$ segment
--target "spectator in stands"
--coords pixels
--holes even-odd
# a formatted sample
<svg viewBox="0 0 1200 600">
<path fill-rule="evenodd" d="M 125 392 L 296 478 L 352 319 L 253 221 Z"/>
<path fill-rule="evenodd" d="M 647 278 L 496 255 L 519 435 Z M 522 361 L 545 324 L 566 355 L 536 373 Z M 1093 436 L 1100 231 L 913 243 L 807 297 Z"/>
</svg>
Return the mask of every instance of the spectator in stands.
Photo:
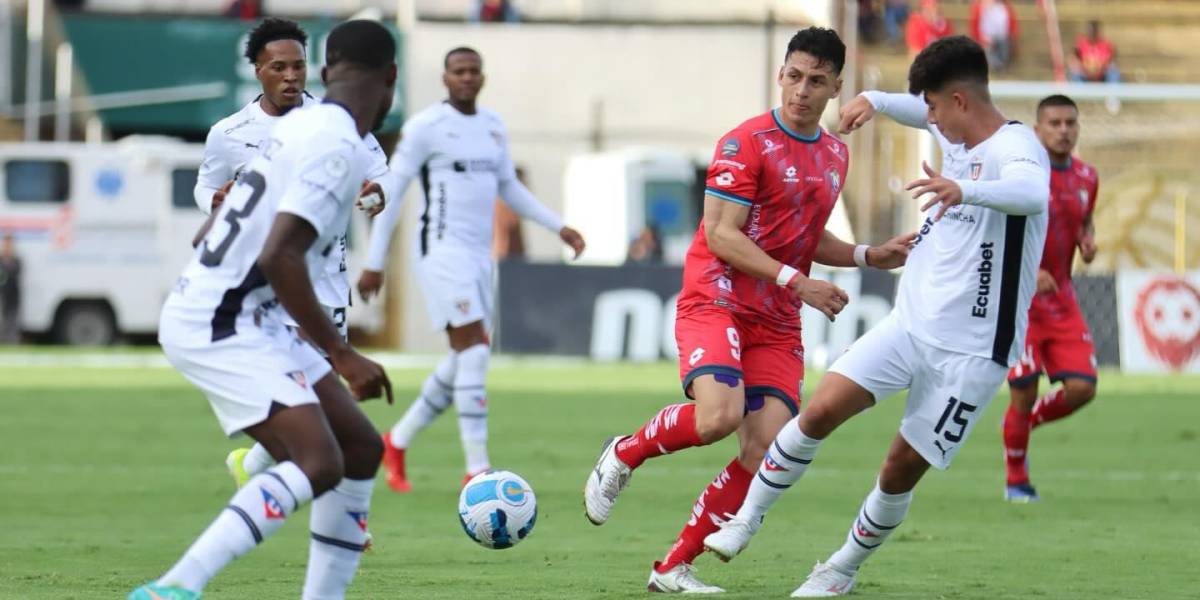
<svg viewBox="0 0 1200 600">
<path fill-rule="evenodd" d="M 663 260 L 663 250 L 660 235 L 656 226 L 648 224 L 631 243 L 627 253 L 626 264 L 661 264 Z"/>
<path fill-rule="evenodd" d="M 1088 33 L 1077 37 L 1073 54 L 1069 61 L 1069 80 L 1080 82 L 1104 82 L 1115 83 L 1120 81 L 1120 73 L 1115 60 L 1116 56 L 1115 46 L 1108 40 L 1101 35 L 1099 21 L 1091 21 L 1088 25 Z"/>
<path fill-rule="evenodd" d="M 907 23 L 909 16 L 909 0 L 886 0 L 884 8 L 884 26 L 888 41 L 892 44 L 897 44 L 901 42 L 901 27 Z"/>
<path fill-rule="evenodd" d="M 950 22 L 944 18 L 939 2 L 935 0 L 920 0 L 920 11 L 909 18 L 906 29 L 906 40 L 910 56 L 914 56 L 934 41 L 953 34 L 953 28 Z"/>
<path fill-rule="evenodd" d="M 875 0 L 858 0 L 858 27 L 860 38 L 863 42 L 873 44 L 879 40 L 880 19 L 877 9 Z"/>
<path fill-rule="evenodd" d="M 473 22 L 516 22 L 520 21 L 520 15 L 513 4 L 511 0 L 474 0 L 469 20 Z"/>
<path fill-rule="evenodd" d="M 262 0 L 232 0 L 224 12 L 225 16 L 241 20 L 248 21 L 256 20 L 265 16 L 265 12 Z"/>
<path fill-rule="evenodd" d="M 1009 64 L 1014 53 L 1018 32 L 1016 14 L 1010 0 L 974 0 L 970 10 L 970 34 L 985 50 L 990 68 L 996 71 L 1003 71 Z"/>
<path fill-rule="evenodd" d="M 14 241 L 11 234 L 5 234 L 0 249 L 0 344 L 14 344 L 19 342 L 20 332 L 20 286 L 21 260 L 16 254 Z"/>
</svg>

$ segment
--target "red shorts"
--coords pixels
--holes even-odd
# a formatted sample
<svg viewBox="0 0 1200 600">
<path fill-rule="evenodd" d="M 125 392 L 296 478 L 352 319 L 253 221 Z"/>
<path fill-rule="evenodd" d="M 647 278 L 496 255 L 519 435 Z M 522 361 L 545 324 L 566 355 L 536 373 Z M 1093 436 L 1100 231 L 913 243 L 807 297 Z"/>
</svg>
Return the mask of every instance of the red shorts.
<svg viewBox="0 0 1200 600">
<path fill-rule="evenodd" d="M 696 377 L 707 374 L 727 377 L 733 386 L 738 379 L 744 380 L 747 412 L 761 408 L 767 395 L 781 398 L 794 415 L 799 414 L 804 368 L 804 354 L 799 330 L 789 331 L 781 327 L 770 327 L 757 320 L 736 314 L 717 306 L 704 305 L 680 310 L 676 318 L 675 331 L 679 354 L 680 375 L 684 390 L 690 397 L 689 386 Z"/>
<path fill-rule="evenodd" d="M 1095 382 L 1097 378 L 1096 362 L 1092 340 L 1089 329 L 1080 312 L 1076 311 L 1071 315 L 1057 319 L 1039 318 L 1031 312 L 1025 344 L 1020 360 L 1009 372 L 1009 383 L 1013 386 L 1021 387 L 1037 381 L 1041 373 L 1045 372 L 1052 382 L 1073 378 Z"/>
</svg>

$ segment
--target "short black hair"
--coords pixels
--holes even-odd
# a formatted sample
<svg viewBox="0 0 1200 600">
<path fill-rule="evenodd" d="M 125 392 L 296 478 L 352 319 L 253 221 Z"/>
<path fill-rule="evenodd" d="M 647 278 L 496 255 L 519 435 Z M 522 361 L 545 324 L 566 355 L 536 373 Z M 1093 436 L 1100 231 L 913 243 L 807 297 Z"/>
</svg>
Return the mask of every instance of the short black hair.
<svg viewBox="0 0 1200 600">
<path fill-rule="evenodd" d="M 948 84 L 965 82 L 981 86 L 985 95 L 987 94 L 988 74 L 988 63 L 984 51 L 980 45 L 968 37 L 960 35 L 942 38 L 933 42 L 916 56 L 910 68 L 908 77 L 910 93 L 916 95 L 943 90 Z"/>
<path fill-rule="evenodd" d="M 343 22 L 332 29 L 327 39 L 325 61 L 326 66 L 333 66 L 344 61 L 369 69 L 379 69 L 394 63 L 396 59 L 396 44 L 393 35 L 382 25 L 376 21 L 364 19 L 359 19 Z"/>
<path fill-rule="evenodd" d="M 454 54 L 466 53 L 473 54 L 480 58 L 482 64 L 482 57 L 480 53 L 473 48 L 465 46 L 460 46 L 454 48 L 447 52 L 444 58 L 444 69 L 447 69 L 449 65 L 449 60 Z"/>
<path fill-rule="evenodd" d="M 819 66 L 824 65 L 830 65 L 836 74 L 840 74 L 845 63 L 845 46 L 837 33 L 831 29 L 813 26 L 798 31 L 789 41 L 785 55 L 785 60 L 795 52 L 804 52 L 816 58 Z"/>
<path fill-rule="evenodd" d="M 306 47 L 308 37 L 305 31 L 294 21 L 278 18 L 266 18 L 251 31 L 247 39 L 244 56 L 253 64 L 257 63 L 257 58 L 267 44 L 280 40 L 296 40 L 302 47 Z"/>
<path fill-rule="evenodd" d="M 1060 94 L 1054 94 L 1041 99 L 1037 105 L 1036 114 L 1040 116 L 1044 108 L 1051 107 L 1060 107 L 1064 106 L 1074 108 L 1078 113 L 1078 106 L 1070 97 Z"/>
</svg>

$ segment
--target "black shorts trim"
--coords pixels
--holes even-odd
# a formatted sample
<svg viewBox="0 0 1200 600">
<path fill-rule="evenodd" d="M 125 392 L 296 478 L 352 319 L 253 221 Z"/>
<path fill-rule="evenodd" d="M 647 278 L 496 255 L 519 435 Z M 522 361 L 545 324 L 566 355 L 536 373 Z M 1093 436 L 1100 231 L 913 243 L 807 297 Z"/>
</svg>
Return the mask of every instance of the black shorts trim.
<svg viewBox="0 0 1200 600">
<path fill-rule="evenodd" d="M 741 370 L 736 368 L 722 365 L 707 365 L 693 369 L 687 373 L 683 380 L 682 385 L 685 395 L 690 399 L 695 399 L 688 390 L 694 380 L 700 376 L 710 374 L 721 374 L 731 376 L 744 381 L 744 376 Z"/>
<path fill-rule="evenodd" d="M 1089 382 L 1094 385 L 1097 383 L 1097 377 L 1094 375 L 1085 373 L 1068 371 L 1064 371 L 1053 374 L 1049 374 L 1048 376 L 1051 382 L 1056 383 L 1069 379 L 1076 379 Z"/>
</svg>

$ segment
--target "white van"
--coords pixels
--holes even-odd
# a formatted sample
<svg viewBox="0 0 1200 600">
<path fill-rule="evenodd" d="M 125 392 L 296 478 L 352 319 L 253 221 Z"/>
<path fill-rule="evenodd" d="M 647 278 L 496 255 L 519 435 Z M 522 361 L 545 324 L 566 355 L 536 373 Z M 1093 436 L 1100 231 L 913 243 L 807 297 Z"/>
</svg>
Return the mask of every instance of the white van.
<svg viewBox="0 0 1200 600">
<path fill-rule="evenodd" d="M 161 303 L 192 254 L 191 240 L 205 219 L 192 198 L 204 146 L 161 137 L 133 136 L 114 143 L 0 143 L 0 231 L 13 234 L 18 255 L 23 260 L 21 326 L 25 332 L 50 335 L 56 342 L 70 344 L 109 344 L 124 334 L 155 334 Z M 366 218 L 359 213 L 352 223 L 350 241 L 350 271 L 357 274 L 368 233 Z M 354 327 L 373 331 L 382 326 L 381 303 L 354 306 L 347 317 Z"/>
</svg>

